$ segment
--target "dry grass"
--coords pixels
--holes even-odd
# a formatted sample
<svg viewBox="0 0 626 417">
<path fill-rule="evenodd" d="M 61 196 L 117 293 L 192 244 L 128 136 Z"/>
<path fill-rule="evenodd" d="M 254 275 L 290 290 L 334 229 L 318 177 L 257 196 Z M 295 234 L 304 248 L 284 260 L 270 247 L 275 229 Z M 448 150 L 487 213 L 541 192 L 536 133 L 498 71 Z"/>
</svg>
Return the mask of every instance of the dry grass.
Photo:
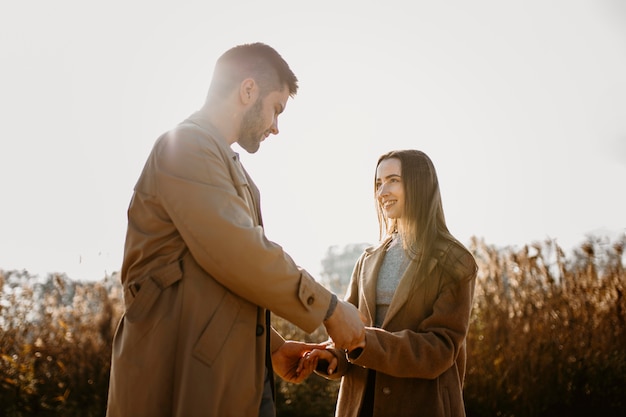
<svg viewBox="0 0 626 417">
<path fill-rule="evenodd" d="M 469 352 L 469 365 L 466 388 L 467 409 L 477 416 L 497 415 L 507 416 L 588 415 L 614 415 L 626 411 L 623 389 L 626 379 L 626 276 L 624 270 L 624 240 L 611 244 L 601 239 L 589 239 L 568 260 L 559 246 L 552 241 L 526 246 L 520 250 L 498 250 L 476 241 L 472 245 L 480 267 L 472 326 L 468 340 Z"/>
<path fill-rule="evenodd" d="M 102 416 L 106 400 L 110 362 L 110 351 L 114 327 L 121 313 L 119 288 L 110 277 L 99 283 L 75 283 L 60 275 L 50 275 L 45 282 L 39 282 L 26 272 L 0 272 L 0 284 L 4 284 L 0 300 L 0 414 L 6 416 Z"/>
<path fill-rule="evenodd" d="M 477 240 L 471 244 L 480 268 L 468 345 L 469 353 L 465 395 L 468 415 L 472 417 L 492 416 L 605 415 L 626 415 L 626 405 L 622 390 L 626 382 L 626 274 L 624 270 L 624 240 L 610 243 L 600 239 L 591 239 L 567 257 L 558 245 L 551 241 L 529 245 L 521 249 L 497 249 Z M 103 416 L 106 402 L 112 335 L 121 314 L 122 301 L 117 277 L 112 276 L 95 283 L 76 283 L 61 275 L 51 275 L 43 282 L 23 271 L 0 271 L 0 415 L 10 417 L 37 416 Z M 278 410 L 280 416 L 332 416 L 338 385 L 312 376 L 303 384 L 295 385 L 278 381 Z M 274 317 L 274 324 L 288 339 L 320 341 L 327 337 L 322 328 L 308 336 L 282 319 Z"/>
</svg>

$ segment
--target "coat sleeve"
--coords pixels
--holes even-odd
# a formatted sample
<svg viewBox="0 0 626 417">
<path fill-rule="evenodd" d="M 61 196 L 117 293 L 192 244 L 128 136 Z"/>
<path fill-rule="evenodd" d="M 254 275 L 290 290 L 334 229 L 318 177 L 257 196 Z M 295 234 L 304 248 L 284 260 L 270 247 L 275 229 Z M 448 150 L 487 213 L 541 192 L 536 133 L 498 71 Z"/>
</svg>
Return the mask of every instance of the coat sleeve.
<svg viewBox="0 0 626 417">
<path fill-rule="evenodd" d="M 249 301 L 272 311 L 308 332 L 315 330 L 322 322 L 330 301 L 331 293 L 309 275 L 306 271 L 299 269 L 287 253 L 278 245 L 267 239 L 261 226 L 255 225 L 251 209 L 241 195 L 249 185 L 243 180 L 233 180 L 227 155 L 214 140 L 201 139 L 194 135 L 181 133 L 166 138 L 162 141 L 153 156 L 156 192 L 165 209 L 197 263 L 210 275 L 234 293 Z"/>
<path fill-rule="evenodd" d="M 344 351 L 333 346 L 329 348 L 337 359 L 338 360 L 337 367 L 334 373 L 330 376 L 326 371 L 326 366 L 318 366 L 316 373 L 325 378 L 331 380 L 337 380 L 344 376 L 352 365 L 348 360 Z M 350 282 L 345 295 L 344 300 L 358 307 L 359 289 L 358 280 L 361 273 L 362 262 L 365 256 L 364 252 L 359 258 L 354 266 Z"/>
<path fill-rule="evenodd" d="M 393 332 L 378 328 L 366 328 L 366 347 L 356 355 L 351 354 L 351 363 L 376 370 L 392 376 L 431 379 L 436 378 L 452 366 L 461 348 L 464 344 L 469 326 L 476 274 L 475 262 L 471 254 L 456 259 L 454 265 L 442 269 L 443 284 L 435 300 L 430 314 L 422 320 L 415 329 L 408 328 Z"/>
</svg>

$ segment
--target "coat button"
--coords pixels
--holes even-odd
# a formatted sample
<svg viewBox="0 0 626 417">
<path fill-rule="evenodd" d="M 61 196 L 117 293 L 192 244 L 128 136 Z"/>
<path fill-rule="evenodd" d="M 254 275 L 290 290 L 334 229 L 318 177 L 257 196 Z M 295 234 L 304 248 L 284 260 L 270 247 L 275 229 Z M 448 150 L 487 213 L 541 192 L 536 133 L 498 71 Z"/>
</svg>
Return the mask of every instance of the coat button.
<svg viewBox="0 0 626 417">
<path fill-rule="evenodd" d="M 307 304 L 310 305 L 312 305 L 314 303 L 315 299 L 313 296 L 309 296 L 307 300 Z"/>
<path fill-rule="evenodd" d="M 256 334 L 257 336 L 261 336 L 264 332 L 264 327 L 260 324 L 256 326 Z"/>
<path fill-rule="evenodd" d="M 389 395 L 391 393 L 391 389 L 388 387 L 384 387 L 382 391 L 385 395 Z"/>
</svg>

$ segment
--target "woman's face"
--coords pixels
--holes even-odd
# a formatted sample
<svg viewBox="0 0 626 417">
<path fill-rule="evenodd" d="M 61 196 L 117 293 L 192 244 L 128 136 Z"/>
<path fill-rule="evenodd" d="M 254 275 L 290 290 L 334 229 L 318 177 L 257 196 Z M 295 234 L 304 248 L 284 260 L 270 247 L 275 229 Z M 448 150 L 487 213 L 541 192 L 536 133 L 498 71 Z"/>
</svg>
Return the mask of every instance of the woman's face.
<svg viewBox="0 0 626 417">
<path fill-rule="evenodd" d="M 402 217 L 404 213 L 404 207 L 405 203 L 404 194 L 404 189 L 401 174 L 401 163 L 399 159 L 395 158 L 389 158 L 380 162 L 376 170 L 376 196 L 379 204 L 386 216 L 390 219 L 398 219 Z"/>
</svg>

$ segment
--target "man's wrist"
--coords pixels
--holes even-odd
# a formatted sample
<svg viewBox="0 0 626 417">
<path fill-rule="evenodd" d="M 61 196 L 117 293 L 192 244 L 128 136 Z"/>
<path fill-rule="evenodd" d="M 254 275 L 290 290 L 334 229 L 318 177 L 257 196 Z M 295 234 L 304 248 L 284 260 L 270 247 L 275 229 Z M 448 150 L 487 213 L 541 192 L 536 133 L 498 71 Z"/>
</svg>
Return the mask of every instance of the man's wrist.
<svg viewBox="0 0 626 417">
<path fill-rule="evenodd" d="M 338 301 L 337 295 L 333 293 L 331 296 L 330 303 L 323 321 L 327 321 L 332 315 L 337 307 Z"/>
</svg>

